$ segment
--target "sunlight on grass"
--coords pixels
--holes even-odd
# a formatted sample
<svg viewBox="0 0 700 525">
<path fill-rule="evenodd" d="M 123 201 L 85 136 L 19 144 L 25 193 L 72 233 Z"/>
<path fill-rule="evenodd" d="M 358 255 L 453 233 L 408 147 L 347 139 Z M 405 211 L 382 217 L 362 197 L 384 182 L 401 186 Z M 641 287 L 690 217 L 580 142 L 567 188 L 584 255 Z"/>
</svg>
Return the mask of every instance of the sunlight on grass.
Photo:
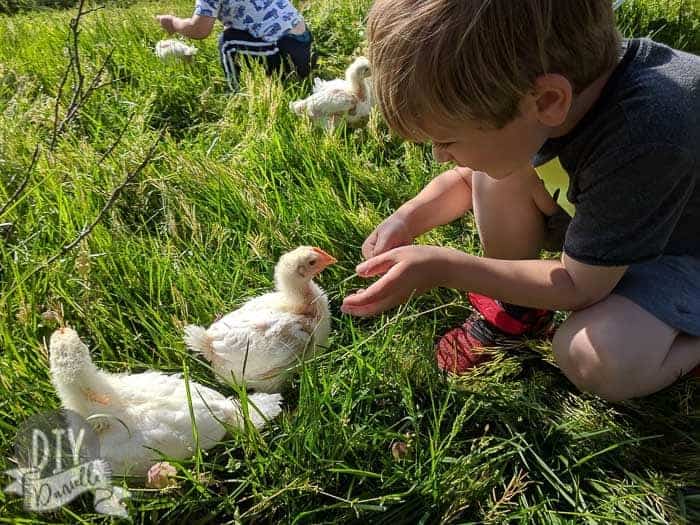
<svg viewBox="0 0 700 525">
<path fill-rule="evenodd" d="M 340 298 L 362 283 L 352 276 L 365 235 L 382 219 L 438 173 L 427 148 L 405 143 L 390 135 L 380 118 L 373 118 L 367 128 L 326 133 L 289 114 L 288 102 L 310 91 L 310 82 L 265 77 L 259 68 L 244 71 L 242 93 L 228 94 L 218 62 L 215 37 L 195 44 L 201 49 L 192 65 L 165 66 L 153 55 L 154 44 L 163 37 L 152 18 L 156 12 L 191 13 L 189 1 L 170 3 L 141 2 L 124 7 L 115 1 L 86 17 L 80 40 L 84 70 L 93 73 L 113 46 L 106 87 L 99 89 L 54 152 L 40 160 L 24 197 L 0 221 L 14 223 L 6 241 L 0 237 L 0 470 L 6 470 L 16 423 L 58 402 L 48 377 L 45 341 L 52 329 L 40 313 L 62 306 L 67 320 L 94 349 L 94 360 L 109 371 L 180 370 L 186 361 L 191 379 L 218 388 L 208 367 L 186 351 L 181 334 L 185 323 L 205 324 L 272 286 L 272 269 L 279 254 L 300 244 L 316 244 L 340 259 L 319 278 L 331 297 L 334 327 L 328 351 L 308 362 L 287 393 L 284 415 L 260 435 L 242 432 L 177 468 L 187 480 L 177 492 L 135 491 L 129 509 L 137 522 L 190 522 L 213 513 L 216 522 L 375 523 L 658 523 L 700 522 L 700 419 L 695 382 L 686 380 L 646 400 L 614 405 L 577 392 L 552 363 L 548 341 L 534 341 L 520 352 L 498 352 L 494 362 L 461 380 L 448 379 L 435 370 L 432 352 L 435 337 L 468 315 L 467 303 L 456 292 L 436 291 L 374 321 L 352 319 L 339 313 Z M 36 142 L 49 138 L 54 118 L 53 97 L 67 60 L 63 52 L 71 10 L 41 10 L 0 18 L 0 203 L 12 192 L 7 181 L 27 168 Z M 320 77 L 336 77 L 363 46 L 362 23 L 371 0 L 323 0 L 306 3 L 305 14 L 314 31 Z M 651 35 L 698 53 L 699 13 L 690 2 L 630 0 L 622 8 L 621 26 L 628 35 Z M 154 160 L 83 244 L 47 270 L 20 284 L 21 279 L 77 235 L 98 213 L 110 191 L 141 158 L 163 127 L 168 129 Z M 428 235 L 428 241 L 477 252 L 479 239 L 470 217 Z M 53 515 L 33 517 L 51 522 L 99 521 L 86 497 Z M 19 500 L 0 493 L 0 517 L 27 517 Z M 120 146 L 102 164 L 97 162 L 131 118 Z M 391 446 L 399 441 L 403 455 L 395 459 Z"/>
</svg>

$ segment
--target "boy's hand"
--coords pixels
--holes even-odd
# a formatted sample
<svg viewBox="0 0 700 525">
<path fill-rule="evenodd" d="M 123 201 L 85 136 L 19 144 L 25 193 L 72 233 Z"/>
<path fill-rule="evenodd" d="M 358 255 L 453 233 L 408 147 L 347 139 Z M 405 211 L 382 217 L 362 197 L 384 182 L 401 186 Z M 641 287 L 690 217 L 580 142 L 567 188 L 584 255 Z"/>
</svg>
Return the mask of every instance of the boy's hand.
<svg viewBox="0 0 700 525">
<path fill-rule="evenodd" d="M 370 259 L 390 250 L 394 248 L 412 244 L 414 237 L 411 235 L 406 220 L 394 214 L 381 223 L 369 236 L 362 245 L 362 253 L 365 259 Z"/>
<path fill-rule="evenodd" d="M 171 15 L 157 15 L 156 18 L 160 24 L 163 29 L 169 34 L 175 33 L 174 22 L 175 17 Z"/>
<path fill-rule="evenodd" d="M 447 258 L 448 249 L 431 246 L 404 246 L 387 251 L 360 264 L 356 269 L 359 276 L 369 277 L 386 274 L 365 290 L 361 290 L 345 298 L 340 310 L 348 314 L 359 316 L 372 316 L 380 313 L 406 301 L 412 296 L 419 295 L 433 288 L 441 285 L 441 277 L 446 274 L 442 267 Z"/>
</svg>

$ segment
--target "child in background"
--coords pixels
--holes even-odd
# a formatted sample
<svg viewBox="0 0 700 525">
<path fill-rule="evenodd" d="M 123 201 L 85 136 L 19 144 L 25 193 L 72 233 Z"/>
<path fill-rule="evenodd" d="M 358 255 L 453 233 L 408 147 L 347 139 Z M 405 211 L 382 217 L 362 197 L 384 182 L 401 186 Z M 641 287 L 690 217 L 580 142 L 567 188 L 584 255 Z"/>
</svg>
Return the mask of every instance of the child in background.
<svg viewBox="0 0 700 525">
<path fill-rule="evenodd" d="M 198 39 L 206 38 L 212 32 L 216 18 L 224 24 L 224 30 L 219 39 L 219 49 L 222 66 L 231 89 L 237 90 L 239 86 L 239 67 L 236 59 L 237 55 L 246 56 L 264 60 L 268 74 L 283 67 L 286 61 L 290 59 L 299 76 L 306 77 L 310 72 L 310 54 L 312 37 L 301 15 L 288 0 L 196 0 L 194 14 L 189 18 L 184 19 L 169 15 L 159 15 L 157 18 L 162 28 L 170 34 L 178 33 L 189 38 Z"/>
<path fill-rule="evenodd" d="M 700 58 L 645 39 L 621 40 L 609 0 L 375 0 L 368 21 L 369 53 L 377 102 L 391 128 L 413 141 L 432 141 L 435 160 L 458 165 L 439 176 L 376 228 L 361 247 L 366 260 L 356 268 L 362 277 L 383 275 L 377 282 L 345 299 L 341 310 L 352 315 L 372 316 L 439 285 L 468 291 L 475 314 L 441 338 L 436 348 L 439 367 L 460 374 L 485 359 L 483 349 L 520 336 L 542 335 L 551 324 L 553 310 L 573 311 L 554 336 L 552 348 L 560 368 L 576 386 L 612 401 L 644 396 L 667 386 L 700 364 Z M 414 239 L 430 229 L 454 220 L 473 209 L 485 256 L 481 257 L 438 246 L 411 246 Z M 563 216 L 567 219 L 561 260 L 542 260 L 537 257 Z"/>
</svg>

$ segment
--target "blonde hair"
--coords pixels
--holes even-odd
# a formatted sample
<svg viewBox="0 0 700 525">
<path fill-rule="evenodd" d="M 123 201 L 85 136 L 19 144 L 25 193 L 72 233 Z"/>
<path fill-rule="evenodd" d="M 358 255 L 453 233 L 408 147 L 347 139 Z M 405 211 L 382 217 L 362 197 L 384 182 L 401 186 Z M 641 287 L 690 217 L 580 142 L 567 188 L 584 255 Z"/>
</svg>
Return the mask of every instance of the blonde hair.
<svg viewBox="0 0 700 525">
<path fill-rule="evenodd" d="M 577 94 L 617 63 L 620 51 L 620 35 L 616 28 L 611 0 L 376 0 L 370 12 L 368 22 L 369 55 L 377 101 L 390 127 L 406 138 L 420 142 L 427 138 L 424 126 L 427 118 L 442 125 L 470 120 L 498 128 L 502 127 L 517 115 L 520 100 L 532 87 L 537 77 L 548 72 L 566 76 Z"/>
</svg>

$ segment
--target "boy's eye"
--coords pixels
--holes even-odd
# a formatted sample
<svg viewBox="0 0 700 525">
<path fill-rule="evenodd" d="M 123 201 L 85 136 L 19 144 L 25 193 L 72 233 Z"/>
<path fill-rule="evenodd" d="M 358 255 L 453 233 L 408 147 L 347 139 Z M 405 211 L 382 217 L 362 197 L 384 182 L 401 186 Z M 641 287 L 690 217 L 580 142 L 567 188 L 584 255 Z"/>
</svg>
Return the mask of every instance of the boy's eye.
<svg viewBox="0 0 700 525">
<path fill-rule="evenodd" d="M 434 142 L 433 145 L 435 148 L 440 149 L 445 149 L 455 143 L 453 142 Z"/>
</svg>

